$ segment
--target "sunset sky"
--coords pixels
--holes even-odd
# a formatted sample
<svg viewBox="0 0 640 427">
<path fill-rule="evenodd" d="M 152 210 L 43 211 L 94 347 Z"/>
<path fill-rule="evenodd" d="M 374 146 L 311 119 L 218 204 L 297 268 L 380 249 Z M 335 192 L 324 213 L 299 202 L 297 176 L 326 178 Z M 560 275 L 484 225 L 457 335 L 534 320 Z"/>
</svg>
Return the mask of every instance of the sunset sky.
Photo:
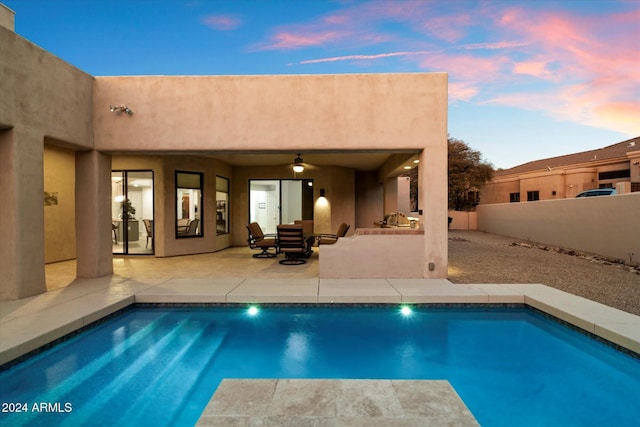
<svg viewBox="0 0 640 427">
<path fill-rule="evenodd" d="M 533 160 L 603 147 L 640 135 L 640 0 L 491 1 L 397 0 L 380 1 L 322 0 L 119 0 L 0 0 L 15 12 L 16 32 L 48 51 L 92 75 L 188 75 L 449 72 L 449 135 L 467 143 L 497 167 L 507 168 Z"/>
</svg>

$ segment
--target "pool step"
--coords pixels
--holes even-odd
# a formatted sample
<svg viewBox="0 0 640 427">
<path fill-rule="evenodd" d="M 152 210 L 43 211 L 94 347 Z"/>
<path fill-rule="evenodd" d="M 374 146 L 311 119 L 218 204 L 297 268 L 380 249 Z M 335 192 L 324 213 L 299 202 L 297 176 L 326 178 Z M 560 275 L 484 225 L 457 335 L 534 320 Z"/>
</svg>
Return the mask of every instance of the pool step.
<svg viewBox="0 0 640 427">
<path fill-rule="evenodd" d="M 111 351 L 104 353 L 97 357 L 85 366 L 78 369 L 71 375 L 66 378 L 52 389 L 38 396 L 34 401 L 43 402 L 69 402 L 78 407 L 84 402 L 89 391 L 84 388 L 86 383 L 90 381 L 108 366 L 114 363 L 114 354 L 123 355 L 130 351 L 154 333 L 155 327 L 153 322 L 134 333 L 124 341 L 114 345 Z M 40 414 L 32 411 L 24 415 L 20 420 L 27 424 Z M 166 314 L 158 318 L 156 322 L 163 322 L 167 316 Z"/>
<path fill-rule="evenodd" d="M 170 370 L 172 366 L 180 360 L 181 355 L 198 341 L 204 330 L 201 324 L 190 319 L 175 324 L 167 331 L 167 325 L 156 325 L 155 334 L 162 337 L 138 355 L 134 356 L 132 361 L 125 368 L 112 378 L 94 394 L 92 399 L 85 400 L 74 415 L 74 423 L 78 422 L 82 423 L 90 421 L 99 414 L 104 419 L 104 410 L 108 407 L 109 419 L 118 419 L 123 414 L 134 407 L 139 395 L 148 392 L 150 384 L 156 378 L 163 375 Z M 129 399 L 120 398 L 122 393 L 128 393 Z M 148 343 L 141 339 L 137 345 L 141 346 Z"/>
<path fill-rule="evenodd" d="M 225 339 L 228 331 L 210 327 L 203 332 L 193 344 L 179 353 L 167 368 L 160 372 L 144 393 L 138 396 L 132 404 L 130 410 L 121 418 L 132 425 L 141 425 L 151 423 L 157 425 L 166 422 L 173 424 L 172 420 L 167 420 L 166 414 L 180 414 L 179 408 L 187 404 L 207 365 L 211 363 Z M 155 408 L 163 408 L 162 413 L 154 413 Z M 158 395 L 156 390 L 161 388 L 162 394 Z M 186 389 L 185 385 L 190 385 Z M 159 420 L 154 420 L 157 416 Z"/>
</svg>

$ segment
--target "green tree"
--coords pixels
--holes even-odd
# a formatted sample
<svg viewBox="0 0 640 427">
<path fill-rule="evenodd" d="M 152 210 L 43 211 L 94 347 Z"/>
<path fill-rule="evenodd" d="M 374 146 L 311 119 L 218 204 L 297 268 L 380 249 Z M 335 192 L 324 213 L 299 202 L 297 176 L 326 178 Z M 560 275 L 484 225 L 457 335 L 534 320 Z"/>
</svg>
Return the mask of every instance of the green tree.
<svg viewBox="0 0 640 427">
<path fill-rule="evenodd" d="M 460 211 L 473 210 L 479 202 L 479 193 L 486 183 L 492 179 L 494 170 L 493 165 L 482 160 L 482 156 L 480 152 L 470 148 L 464 141 L 449 137 L 448 142 L 448 201 L 449 209 Z"/>
</svg>

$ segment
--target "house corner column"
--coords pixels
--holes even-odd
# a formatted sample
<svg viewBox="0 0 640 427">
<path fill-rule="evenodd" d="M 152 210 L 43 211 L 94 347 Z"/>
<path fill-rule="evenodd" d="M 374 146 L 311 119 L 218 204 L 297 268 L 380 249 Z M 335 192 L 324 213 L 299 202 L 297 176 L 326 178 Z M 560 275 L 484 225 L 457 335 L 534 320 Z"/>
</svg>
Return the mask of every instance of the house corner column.
<svg viewBox="0 0 640 427">
<path fill-rule="evenodd" d="M 0 230 L 0 300 L 12 300 L 24 298 L 46 292 L 44 258 L 43 145 L 43 136 L 31 133 L 24 129 L 14 128 L 0 131 L 0 216 L 2 223 Z"/>
<path fill-rule="evenodd" d="M 111 235 L 111 156 L 95 151 L 85 151 L 76 153 L 76 219 L 77 277 L 93 278 L 113 274 L 113 269 Z"/>
<path fill-rule="evenodd" d="M 442 147 L 435 145 L 425 150 L 420 154 L 419 181 L 419 202 L 420 208 L 423 212 L 424 242 L 424 278 L 447 278 L 448 272 L 448 227 L 447 223 L 448 187 L 447 145 L 441 143 Z"/>
</svg>

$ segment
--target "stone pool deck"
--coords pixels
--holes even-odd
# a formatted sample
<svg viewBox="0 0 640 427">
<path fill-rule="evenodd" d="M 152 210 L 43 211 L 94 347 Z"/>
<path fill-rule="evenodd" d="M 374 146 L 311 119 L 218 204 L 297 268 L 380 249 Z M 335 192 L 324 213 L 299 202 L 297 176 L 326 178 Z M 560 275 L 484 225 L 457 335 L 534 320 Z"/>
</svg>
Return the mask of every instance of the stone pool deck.
<svg viewBox="0 0 640 427">
<path fill-rule="evenodd" d="M 0 366 L 134 303 L 227 303 L 231 304 L 266 303 L 353 303 L 418 304 L 422 303 L 483 304 L 525 304 L 540 310 L 636 353 L 640 353 L 640 317 L 540 284 L 453 284 L 447 280 L 413 279 L 332 279 L 304 278 L 293 280 L 289 278 L 207 278 L 137 279 L 110 276 L 96 279 L 76 279 L 71 285 L 36 296 L 15 301 L 0 301 Z M 383 402 L 370 401 L 369 404 L 382 405 L 375 417 L 364 417 L 362 423 L 347 415 L 357 408 L 345 409 L 337 400 L 332 404 L 336 411 L 329 416 L 303 420 L 311 425 L 353 426 L 402 425 L 425 425 L 426 417 L 435 417 L 434 413 L 421 415 L 405 411 L 393 412 L 400 397 L 393 395 Z M 468 411 L 453 399 L 441 415 L 445 416 L 447 411 L 454 410 L 464 425 L 475 425 L 475 419 L 462 416 Z M 221 404 L 213 400 L 203 414 L 202 425 L 231 425 L 215 423 L 223 419 L 212 415 L 211 408 Z M 299 409 L 304 411 L 298 421 L 307 416 L 303 404 L 281 420 L 292 423 L 279 425 L 301 425 L 291 420 Z M 279 396 L 278 388 L 294 386 L 277 381 L 272 386 L 274 400 Z M 393 385 L 373 381 L 363 388 L 390 387 L 400 393 Z M 256 425 L 269 425 L 269 417 L 278 417 L 277 409 L 275 413 L 267 412 L 263 414 L 265 424 L 258 420 Z M 384 413 L 391 410 L 389 419 L 368 422 Z M 270 408 L 280 408 L 285 404 L 273 401 Z M 334 392 L 344 385 L 328 384 Z M 243 412 L 235 410 L 232 416 L 244 417 Z M 250 399 L 244 403 L 248 411 L 253 404 Z M 430 393 L 428 384 L 421 384 L 427 388 L 419 393 Z M 221 399 L 228 399 L 223 388 Z M 318 385 L 303 385 L 311 390 Z M 241 418 L 228 421 L 238 422 L 243 426 Z"/>
<path fill-rule="evenodd" d="M 314 380 L 292 379 L 224 379 L 196 424 L 201 427 L 255 426 L 259 425 L 285 427 L 313 426 L 352 427 L 360 426 L 375 427 L 401 426 L 405 427 L 442 426 L 480 426 L 448 381 L 382 380 Z"/>
</svg>

